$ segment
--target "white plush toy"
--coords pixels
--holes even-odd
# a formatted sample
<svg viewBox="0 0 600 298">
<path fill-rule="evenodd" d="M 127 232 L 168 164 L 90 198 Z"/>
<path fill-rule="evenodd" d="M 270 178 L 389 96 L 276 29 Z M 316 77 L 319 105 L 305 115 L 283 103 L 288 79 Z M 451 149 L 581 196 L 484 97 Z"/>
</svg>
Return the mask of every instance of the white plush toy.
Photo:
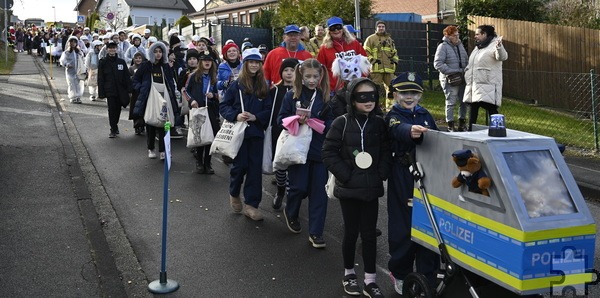
<svg viewBox="0 0 600 298">
<path fill-rule="evenodd" d="M 368 75 L 370 71 L 371 65 L 367 58 L 361 55 L 350 56 L 352 57 L 341 58 L 337 58 L 333 61 L 332 66 L 332 73 L 334 77 L 338 77 L 345 81 L 349 81 L 353 79 Z"/>
</svg>

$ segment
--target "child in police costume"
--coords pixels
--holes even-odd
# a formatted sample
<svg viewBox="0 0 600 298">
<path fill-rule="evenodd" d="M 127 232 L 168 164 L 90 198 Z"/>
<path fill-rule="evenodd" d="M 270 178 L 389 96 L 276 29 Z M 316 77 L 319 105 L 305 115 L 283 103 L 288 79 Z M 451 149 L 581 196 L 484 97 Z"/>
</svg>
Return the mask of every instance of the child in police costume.
<svg viewBox="0 0 600 298">
<path fill-rule="evenodd" d="M 409 154 L 414 154 L 415 146 L 422 143 L 425 134 L 429 129 L 438 130 L 434 119 L 428 111 L 419 105 L 423 93 L 422 80 L 416 73 L 406 72 L 401 74 L 391 81 L 395 103 L 391 110 L 386 116 L 392 147 L 393 158 L 392 171 L 388 183 L 388 237 L 390 258 L 388 265 L 396 292 L 402 294 L 403 279 L 413 271 L 413 264 L 416 260 L 417 272 L 423 273 L 432 283 L 436 280 L 434 272 L 439 265 L 439 257 L 433 252 L 412 242 L 410 233 L 411 225 L 412 206 L 408 206 L 413 197 L 414 185 L 414 178 L 409 170 L 410 162 Z"/>
</svg>

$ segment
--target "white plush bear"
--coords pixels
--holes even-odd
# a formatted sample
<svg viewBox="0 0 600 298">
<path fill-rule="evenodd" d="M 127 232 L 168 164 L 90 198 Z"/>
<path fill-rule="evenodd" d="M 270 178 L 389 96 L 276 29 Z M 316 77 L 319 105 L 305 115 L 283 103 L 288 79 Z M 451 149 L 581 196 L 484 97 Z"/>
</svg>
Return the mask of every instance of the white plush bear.
<svg viewBox="0 0 600 298">
<path fill-rule="evenodd" d="M 367 58 L 361 55 L 356 55 L 351 57 L 341 58 L 337 58 L 333 61 L 332 66 L 332 72 L 333 76 L 345 81 L 350 81 L 353 79 L 368 75 L 370 71 L 371 65 Z"/>
</svg>

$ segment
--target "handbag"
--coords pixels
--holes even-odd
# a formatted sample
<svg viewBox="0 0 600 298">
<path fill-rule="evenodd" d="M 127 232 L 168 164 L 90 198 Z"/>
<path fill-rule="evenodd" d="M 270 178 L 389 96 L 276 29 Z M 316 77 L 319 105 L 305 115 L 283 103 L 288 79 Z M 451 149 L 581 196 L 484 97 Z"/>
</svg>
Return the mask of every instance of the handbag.
<svg viewBox="0 0 600 298">
<path fill-rule="evenodd" d="M 446 83 L 451 86 L 460 86 L 465 84 L 465 82 L 464 73 L 460 72 L 455 72 L 457 73 L 453 73 L 446 75 Z M 459 66 L 461 69 L 463 68 L 462 64 L 462 60 L 460 54 L 460 50 L 457 46 L 457 53 L 459 61 Z"/>
<path fill-rule="evenodd" d="M 328 197 L 332 199 L 338 197 L 335 197 L 334 192 L 335 183 L 336 179 L 334 175 L 330 172 L 328 172 L 328 178 L 327 182 L 325 186 L 325 190 Z M 347 120 L 346 115 L 343 115 L 345 122 L 342 135 L 342 141 L 343 141 L 345 134 L 346 127 L 347 123 Z"/>
<path fill-rule="evenodd" d="M 86 80 L 88 76 L 87 69 L 84 62 L 83 57 L 79 55 L 77 55 L 77 78 L 80 80 Z"/>
<path fill-rule="evenodd" d="M 271 175 L 274 173 L 273 164 L 272 140 L 272 120 L 274 112 L 275 106 L 273 103 L 270 117 L 268 126 L 265 132 L 263 147 L 263 151 L 262 172 L 264 174 Z M 274 98 L 277 99 L 278 87 L 275 87 L 275 94 Z"/>
<path fill-rule="evenodd" d="M 459 72 L 455 73 L 454 73 L 446 75 L 446 83 L 451 86 L 460 86 L 464 84 L 465 83 L 464 74 Z"/>
<path fill-rule="evenodd" d="M 290 165 L 299 164 L 305 164 L 306 162 L 309 149 L 312 138 L 312 128 L 305 124 L 304 125 L 300 125 L 298 134 L 294 136 L 285 130 L 281 133 L 278 139 L 274 158 L 273 159 L 273 168 L 277 170 L 286 170 Z"/>
<path fill-rule="evenodd" d="M 230 157 L 232 160 L 236 157 L 244 139 L 244 135 L 246 128 L 250 125 L 245 121 L 240 121 L 232 122 L 225 119 L 222 125 L 214 139 L 210 149 L 210 155 L 215 154 L 215 153 Z M 244 105 L 241 91 L 239 89 L 242 112 L 244 112 Z"/>
<path fill-rule="evenodd" d="M 208 113 L 208 107 L 202 107 L 200 108 L 195 108 L 191 109 L 190 113 L 189 122 L 189 129 L 187 137 L 187 141 L 186 148 L 192 148 L 199 147 L 211 144 L 214 140 L 214 136 Z"/>
</svg>

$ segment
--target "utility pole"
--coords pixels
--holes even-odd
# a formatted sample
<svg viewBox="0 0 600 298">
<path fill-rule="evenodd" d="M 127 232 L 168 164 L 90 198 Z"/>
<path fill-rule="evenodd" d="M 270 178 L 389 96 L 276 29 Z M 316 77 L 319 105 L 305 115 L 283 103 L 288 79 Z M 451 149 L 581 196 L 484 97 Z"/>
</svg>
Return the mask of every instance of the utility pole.
<svg viewBox="0 0 600 298">
<path fill-rule="evenodd" d="M 361 38 L 362 32 L 360 25 L 360 0 L 355 0 L 355 14 L 354 27 L 359 31 L 357 35 L 358 35 L 359 38 Z"/>
</svg>

